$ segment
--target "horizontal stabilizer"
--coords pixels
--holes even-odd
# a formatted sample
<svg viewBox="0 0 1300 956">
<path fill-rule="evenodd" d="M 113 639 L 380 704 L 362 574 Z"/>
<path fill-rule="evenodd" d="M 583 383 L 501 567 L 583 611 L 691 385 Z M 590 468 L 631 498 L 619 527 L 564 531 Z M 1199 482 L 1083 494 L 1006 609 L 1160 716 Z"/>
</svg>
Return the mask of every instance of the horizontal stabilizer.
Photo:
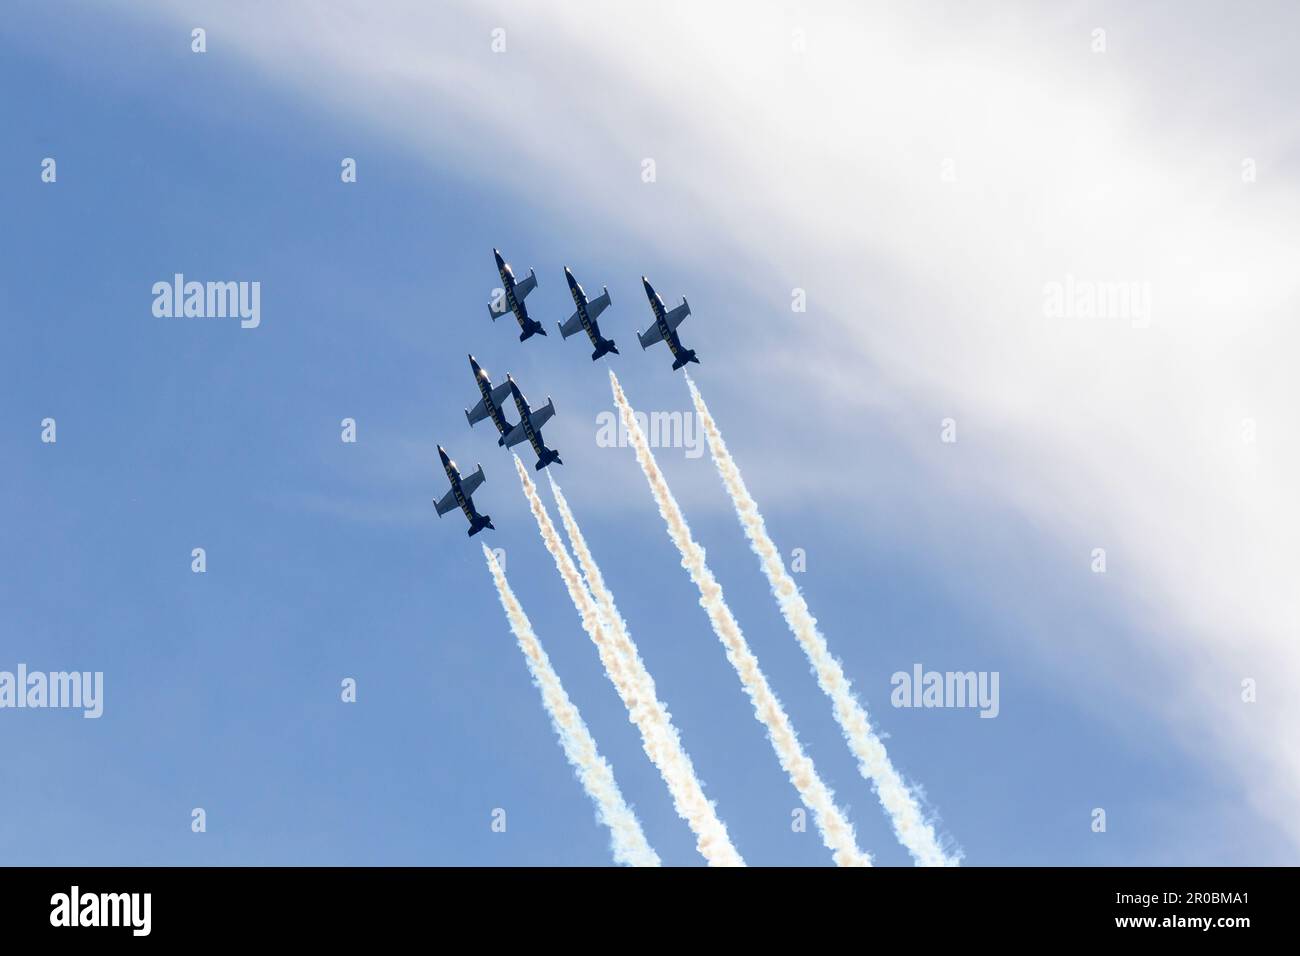
<svg viewBox="0 0 1300 956">
<path fill-rule="evenodd" d="M 682 350 L 672 365 L 673 370 L 678 370 L 688 363 L 694 363 L 699 364 L 699 361 L 694 350 Z"/>
</svg>

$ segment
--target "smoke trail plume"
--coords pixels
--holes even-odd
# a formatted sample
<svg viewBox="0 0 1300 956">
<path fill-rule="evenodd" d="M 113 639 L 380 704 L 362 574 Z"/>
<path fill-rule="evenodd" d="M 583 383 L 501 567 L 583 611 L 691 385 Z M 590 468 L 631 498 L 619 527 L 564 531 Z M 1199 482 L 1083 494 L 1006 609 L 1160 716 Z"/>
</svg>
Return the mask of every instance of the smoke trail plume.
<svg viewBox="0 0 1300 956">
<path fill-rule="evenodd" d="M 597 605 L 585 586 L 548 513 L 527 470 L 516 455 L 515 464 L 525 494 L 545 545 L 552 556 L 582 621 L 583 627 L 596 646 L 601 662 L 642 737 L 643 748 L 664 779 L 678 813 L 690 826 L 696 837 L 697 848 L 711 866 L 743 866 L 744 862 L 731 842 L 726 829 L 703 794 L 702 789 L 674 734 L 666 734 L 667 714 L 660 720 L 656 712 L 663 712 L 651 689 L 639 685 L 629 656 L 620 650 L 616 641 L 602 623 Z"/>
<path fill-rule="evenodd" d="M 831 653 L 802 595 L 786 570 L 778 550 L 767 533 L 763 519 L 695 383 L 687 375 L 687 381 L 714 463 L 730 496 L 745 533 L 760 562 L 784 618 L 808 658 L 820 686 L 832 703 L 834 715 L 859 765 L 860 772 L 871 783 L 892 824 L 900 843 L 909 851 L 918 866 L 956 866 L 960 858 L 944 851 L 932 825 L 925 819 L 919 804 L 890 760 L 883 743 L 873 731 L 867 712 L 854 694 L 838 659 Z"/>
<path fill-rule="evenodd" d="M 657 711 L 667 716 L 666 709 L 655 695 L 655 685 L 628 630 L 626 622 L 619 613 L 611 592 L 608 588 L 562 491 L 552 477 L 548 475 L 553 496 L 572 549 L 582 570 L 589 591 L 596 602 L 603 626 L 614 640 L 642 694 L 654 698 L 653 703 Z M 668 723 L 669 728 L 675 736 L 675 729 Z"/>
<path fill-rule="evenodd" d="M 596 603 L 602 625 L 614 644 L 636 689 L 639 700 L 646 710 L 666 768 L 666 776 L 680 782 L 683 804 L 689 807 L 703 829 L 710 827 L 712 810 L 665 705 L 658 698 L 655 683 L 644 663 L 608 588 L 562 491 L 548 474 L 559 514 L 574 553 L 582 569 L 589 590 Z"/>
<path fill-rule="evenodd" d="M 534 683 L 540 690 L 544 704 L 567 758 L 597 808 L 599 820 L 611 831 L 613 853 L 616 862 L 632 866 L 660 866 L 660 859 L 649 845 L 636 817 L 624 800 L 609 765 L 599 754 L 592 736 L 562 685 L 492 551 L 484 543 L 483 551 L 512 631 L 523 653 Z"/>
<path fill-rule="evenodd" d="M 771 689 L 725 600 L 721 588 L 706 564 L 704 551 L 694 540 L 684 518 L 653 457 L 643 433 L 617 379 L 610 370 L 611 387 L 621 418 L 669 533 L 681 554 L 683 563 L 700 592 L 700 601 L 754 708 L 757 719 L 766 727 L 773 748 L 805 805 L 811 810 L 825 845 L 833 851 L 835 862 L 840 866 L 870 865 L 870 857 L 857 848 L 853 828 L 834 802 L 832 794 L 816 772 L 812 760 L 805 755 L 785 711 Z"/>
</svg>

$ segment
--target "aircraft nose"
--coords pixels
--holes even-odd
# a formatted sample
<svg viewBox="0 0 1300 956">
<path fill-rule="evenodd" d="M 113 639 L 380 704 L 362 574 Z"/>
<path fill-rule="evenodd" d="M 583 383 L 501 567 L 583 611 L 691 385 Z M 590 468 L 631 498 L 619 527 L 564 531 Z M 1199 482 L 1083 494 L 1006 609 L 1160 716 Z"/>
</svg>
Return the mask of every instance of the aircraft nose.
<svg viewBox="0 0 1300 956">
<path fill-rule="evenodd" d="M 504 261 L 502 256 L 498 250 L 494 248 L 494 257 L 498 267 L 504 266 Z"/>
</svg>

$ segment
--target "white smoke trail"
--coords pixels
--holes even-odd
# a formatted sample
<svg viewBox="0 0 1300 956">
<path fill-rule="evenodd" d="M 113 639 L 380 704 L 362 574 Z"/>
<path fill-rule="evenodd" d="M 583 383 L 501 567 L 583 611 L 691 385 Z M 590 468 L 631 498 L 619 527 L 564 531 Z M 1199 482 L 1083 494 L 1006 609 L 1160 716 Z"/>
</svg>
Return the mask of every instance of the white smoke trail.
<svg viewBox="0 0 1300 956">
<path fill-rule="evenodd" d="M 832 702 L 834 715 L 859 765 L 860 772 L 872 784 L 901 844 L 910 852 L 918 866 L 957 866 L 961 857 L 944 851 L 932 825 L 925 818 L 918 802 L 890 760 L 883 743 L 874 732 L 864 706 L 856 698 L 837 658 L 831 653 L 802 595 L 786 570 L 778 550 L 767 533 L 763 519 L 695 383 L 687 375 L 687 381 L 714 463 L 730 495 L 745 533 L 759 560 L 786 622 L 806 654 L 822 689 Z"/>
<path fill-rule="evenodd" d="M 736 620 L 724 600 L 722 589 L 706 564 L 704 550 L 694 540 L 685 519 L 653 457 L 643 433 L 617 379 L 610 370 L 611 387 L 624 425 L 669 533 L 682 555 L 682 562 L 700 592 L 700 601 L 754 708 L 757 719 L 766 727 L 774 750 L 805 805 L 811 810 L 825 845 L 833 851 L 835 862 L 842 866 L 870 866 L 870 856 L 857 848 L 853 828 L 834 802 L 832 794 L 816 772 L 812 760 L 805 755 L 785 711 L 771 689 Z"/>
<path fill-rule="evenodd" d="M 582 621 L 583 627 L 596 646 L 600 660 L 642 737 L 643 748 L 664 779 L 679 815 L 688 823 L 696 837 L 697 848 L 711 866 L 745 866 L 744 862 L 732 843 L 725 826 L 718 818 L 711 803 L 706 799 L 688 761 L 674 759 L 674 750 L 681 755 L 680 742 L 663 731 L 665 721 L 657 719 L 654 692 L 647 693 L 634 678 L 629 660 L 602 624 L 597 606 L 566 549 L 523 463 L 515 455 L 515 464 L 527 499 L 544 543 L 551 554 Z"/>
<path fill-rule="evenodd" d="M 608 587 L 562 490 L 548 472 L 549 484 L 572 551 L 582 572 L 589 591 L 596 602 L 602 623 L 613 638 L 618 649 L 628 663 L 638 684 L 653 691 L 654 681 L 640 657 L 638 648 L 632 640 L 625 621 L 619 613 L 611 592 Z"/>
<path fill-rule="evenodd" d="M 653 729 L 665 768 L 665 779 L 673 780 L 681 793 L 681 801 L 702 830 L 711 831 L 714 826 L 723 827 L 714 817 L 713 808 L 704 795 L 702 787 L 665 705 L 658 698 L 655 683 L 644 663 L 608 588 L 563 493 L 549 474 L 552 492 L 570 543 L 581 567 L 590 593 L 596 602 L 601 622 L 623 660 L 626 671 L 636 686 L 638 699 L 647 712 L 646 717 Z"/>
<path fill-rule="evenodd" d="M 523 653 L 534 683 L 540 690 L 544 704 L 567 758 L 598 810 L 598 818 L 610 829 L 615 862 L 633 866 L 660 866 L 660 859 L 648 843 L 635 814 L 626 804 L 614 778 L 611 767 L 598 753 L 595 742 L 575 706 L 569 698 L 492 551 L 484 543 L 483 551 L 512 631 Z"/>
</svg>

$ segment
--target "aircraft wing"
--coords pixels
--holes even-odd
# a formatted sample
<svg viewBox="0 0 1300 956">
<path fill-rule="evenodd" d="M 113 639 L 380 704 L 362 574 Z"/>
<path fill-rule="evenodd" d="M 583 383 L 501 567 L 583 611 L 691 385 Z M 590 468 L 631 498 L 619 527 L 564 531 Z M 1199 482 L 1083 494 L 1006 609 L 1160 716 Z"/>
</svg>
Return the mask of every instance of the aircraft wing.
<svg viewBox="0 0 1300 956">
<path fill-rule="evenodd" d="M 454 490 L 449 489 L 447 493 L 440 499 L 435 502 L 435 507 L 438 515 L 441 516 L 449 512 L 457 509 L 458 505 L 455 498 Z"/>
<path fill-rule="evenodd" d="M 518 444 L 527 438 L 522 422 L 517 424 L 503 437 L 504 443 L 504 447 L 508 448 Z"/>
<path fill-rule="evenodd" d="M 527 296 L 537 285 L 535 273 L 530 271 L 529 276 L 520 281 L 516 282 L 514 290 L 516 300 L 522 302 Z"/>
<path fill-rule="evenodd" d="M 485 480 L 481 464 L 477 471 L 461 480 L 461 484 L 462 492 L 466 498 L 470 498 Z"/>
<path fill-rule="evenodd" d="M 563 338 L 567 338 L 583 330 L 579 314 L 575 311 L 571 317 L 565 322 L 560 324 L 560 329 Z"/>
<path fill-rule="evenodd" d="M 588 316 L 594 322 L 597 318 L 611 303 L 610 296 L 606 290 L 602 295 L 595 299 L 588 302 Z"/>
<path fill-rule="evenodd" d="M 552 418 L 555 412 L 553 402 L 548 400 L 548 404 L 542 408 L 532 413 L 530 419 L 534 431 L 540 434 L 541 430 L 545 423 Z"/>
<path fill-rule="evenodd" d="M 676 329 L 683 322 L 685 318 L 691 314 L 688 303 L 683 299 L 682 304 L 672 310 L 667 312 L 665 316 L 666 322 L 670 329 Z"/>
<path fill-rule="evenodd" d="M 644 333 L 638 332 L 638 338 L 643 349 L 647 348 L 652 345 L 662 340 L 658 323 L 654 322 Z"/>
<path fill-rule="evenodd" d="M 472 409 L 467 410 L 467 417 L 471 426 L 488 417 L 488 413 L 485 402 L 481 399 Z M 494 403 L 500 408 L 505 400 L 511 396 L 510 384 L 506 382 L 490 390 L 490 394 Z"/>
</svg>

